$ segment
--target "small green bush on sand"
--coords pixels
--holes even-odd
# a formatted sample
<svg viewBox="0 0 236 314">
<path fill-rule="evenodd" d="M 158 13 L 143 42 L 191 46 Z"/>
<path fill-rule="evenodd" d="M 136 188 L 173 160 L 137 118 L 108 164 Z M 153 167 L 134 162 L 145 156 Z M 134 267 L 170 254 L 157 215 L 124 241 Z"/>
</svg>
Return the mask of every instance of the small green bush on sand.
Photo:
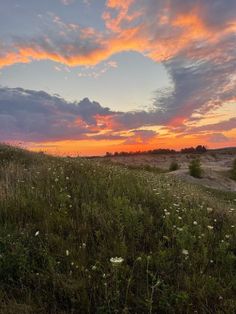
<svg viewBox="0 0 236 314">
<path fill-rule="evenodd" d="M 169 171 L 175 171 L 179 169 L 180 167 L 178 163 L 176 162 L 178 161 L 172 161 L 169 167 Z"/>
<path fill-rule="evenodd" d="M 203 170 L 202 172 L 201 164 L 199 159 L 194 159 L 190 162 L 189 167 L 189 171 L 190 175 L 196 178 L 201 178 L 202 176 Z"/>
</svg>

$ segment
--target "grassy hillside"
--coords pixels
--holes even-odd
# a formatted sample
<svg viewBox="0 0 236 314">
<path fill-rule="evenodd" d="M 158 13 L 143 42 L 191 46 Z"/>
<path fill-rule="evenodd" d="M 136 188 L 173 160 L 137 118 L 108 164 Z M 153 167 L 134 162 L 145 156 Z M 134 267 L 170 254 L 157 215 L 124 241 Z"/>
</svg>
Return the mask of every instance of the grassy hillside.
<svg viewBox="0 0 236 314">
<path fill-rule="evenodd" d="M 236 217 L 236 195 L 217 192 L 185 184 L 173 178 L 167 178 L 165 175 L 137 169 L 129 169 L 92 160 L 64 158 L 55 158 L 1 146 L 0 151 L 0 313 L 236 313 Z"/>
</svg>

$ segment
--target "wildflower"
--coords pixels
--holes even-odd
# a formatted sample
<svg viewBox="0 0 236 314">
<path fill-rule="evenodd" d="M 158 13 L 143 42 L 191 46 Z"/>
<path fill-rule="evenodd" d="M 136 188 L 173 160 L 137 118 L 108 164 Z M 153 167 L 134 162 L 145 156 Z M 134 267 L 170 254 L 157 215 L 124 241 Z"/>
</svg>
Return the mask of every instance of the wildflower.
<svg viewBox="0 0 236 314">
<path fill-rule="evenodd" d="M 193 224 L 196 225 L 198 224 L 197 221 L 194 221 Z"/>
<path fill-rule="evenodd" d="M 229 239 L 230 237 L 231 236 L 227 234 L 226 233 L 225 238 Z"/>
<path fill-rule="evenodd" d="M 69 180 L 69 177 L 66 177 L 66 180 Z"/>
<path fill-rule="evenodd" d="M 233 208 L 230 208 L 229 211 L 232 212 L 236 209 Z"/>
<path fill-rule="evenodd" d="M 177 227 L 177 230 L 181 232 L 183 231 L 183 228 Z"/>
<path fill-rule="evenodd" d="M 35 236 L 38 236 L 39 235 L 39 231 L 36 231 L 35 234 Z"/>
<path fill-rule="evenodd" d="M 54 181 L 57 182 L 60 180 L 57 178 L 56 177 Z"/>
<path fill-rule="evenodd" d="M 125 260 L 121 257 L 112 257 L 111 259 L 110 257 L 110 262 L 111 262 L 113 266 L 118 266 Z"/>
<path fill-rule="evenodd" d="M 183 256 L 184 255 L 188 255 L 189 254 L 188 250 L 184 249 L 182 251 Z"/>
<path fill-rule="evenodd" d="M 213 211 L 213 208 L 207 207 L 207 212 L 210 213 Z"/>
<path fill-rule="evenodd" d="M 92 267 L 92 271 L 93 269 L 94 271 L 97 269 L 96 265 L 93 265 Z"/>
<path fill-rule="evenodd" d="M 86 248 L 86 243 L 82 243 L 82 247 L 85 248 Z"/>
<path fill-rule="evenodd" d="M 182 217 L 180 216 L 177 218 L 180 220 L 182 220 Z"/>
<path fill-rule="evenodd" d="M 66 250 L 66 256 L 69 256 L 69 250 Z"/>
<path fill-rule="evenodd" d="M 210 225 L 209 225 L 206 227 L 210 230 L 212 230 L 214 227 Z"/>
</svg>

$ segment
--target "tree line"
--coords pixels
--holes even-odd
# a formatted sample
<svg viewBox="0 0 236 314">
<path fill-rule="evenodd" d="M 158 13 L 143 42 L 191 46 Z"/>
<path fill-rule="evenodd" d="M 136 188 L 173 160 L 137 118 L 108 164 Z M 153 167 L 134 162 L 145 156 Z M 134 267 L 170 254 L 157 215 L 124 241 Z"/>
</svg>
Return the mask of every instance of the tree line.
<svg viewBox="0 0 236 314">
<path fill-rule="evenodd" d="M 175 154 L 184 153 L 182 154 L 191 153 L 189 154 L 195 153 L 199 154 L 207 152 L 207 148 L 203 145 L 199 145 L 195 147 L 196 148 L 192 147 L 184 148 L 179 151 L 177 151 L 173 149 L 156 149 L 145 151 L 126 152 L 125 151 L 110 153 L 112 152 L 106 152 L 106 157 L 121 156 L 133 156 L 137 155 L 154 154 L 152 155 L 159 154 Z"/>
</svg>

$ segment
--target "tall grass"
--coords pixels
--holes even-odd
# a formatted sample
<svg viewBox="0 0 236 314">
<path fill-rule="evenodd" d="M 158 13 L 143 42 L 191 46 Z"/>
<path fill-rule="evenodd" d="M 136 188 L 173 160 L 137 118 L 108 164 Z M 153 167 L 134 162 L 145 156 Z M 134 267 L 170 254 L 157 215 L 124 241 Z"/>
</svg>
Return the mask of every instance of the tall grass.
<svg viewBox="0 0 236 314">
<path fill-rule="evenodd" d="M 0 313 L 7 313 L 235 313 L 236 309 L 236 260 L 235 210 L 235 199 L 227 203 L 198 187 L 186 185 L 172 178 L 142 170 L 133 170 L 84 159 L 56 158 L 15 150 L 5 147 L 1 156 L 0 173 Z M 119 262 L 115 263 L 110 259 L 117 257 Z"/>
</svg>

